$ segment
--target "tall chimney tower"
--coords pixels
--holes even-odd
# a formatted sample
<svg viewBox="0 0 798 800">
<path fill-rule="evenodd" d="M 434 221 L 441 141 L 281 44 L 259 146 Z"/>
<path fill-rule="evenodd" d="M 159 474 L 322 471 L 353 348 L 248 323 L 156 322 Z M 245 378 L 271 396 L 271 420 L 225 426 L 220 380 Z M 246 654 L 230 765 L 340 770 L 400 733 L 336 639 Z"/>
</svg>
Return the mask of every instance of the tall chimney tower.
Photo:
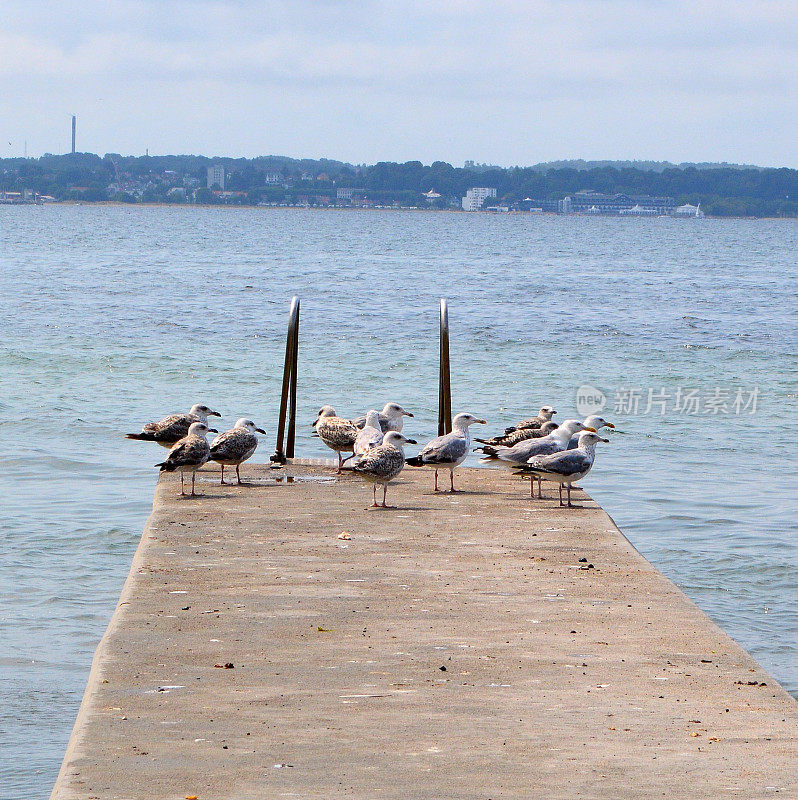
<svg viewBox="0 0 798 800">
<path fill-rule="evenodd" d="M 76 151 L 76 116 L 72 114 L 72 144 L 71 151 L 74 155 Z"/>
</svg>

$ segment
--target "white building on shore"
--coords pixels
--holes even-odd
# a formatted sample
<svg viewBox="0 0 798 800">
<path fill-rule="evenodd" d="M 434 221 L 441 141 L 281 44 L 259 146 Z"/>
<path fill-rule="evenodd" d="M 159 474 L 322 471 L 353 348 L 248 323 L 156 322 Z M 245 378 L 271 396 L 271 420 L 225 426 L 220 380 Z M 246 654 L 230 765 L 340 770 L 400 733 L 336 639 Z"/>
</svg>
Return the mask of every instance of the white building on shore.
<svg viewBox="0 0 798 800">
<path fill-rule="evenodd" d="M 475 187 L 467 190 L 466 195 L 462 200 L 462 207 L 464 211 L 476 211 L 480 209 L 487 198 L 497 196 L 497 191 L 495 188 L 483 187 Z"/>
<path fill-rule="evenodd" d="M 219 190 L 225 191 L 225 172 L 223 164 L 214 164 L 207 167 L 207 188 L 211 189 L 217 186 Z"/>
</svg>

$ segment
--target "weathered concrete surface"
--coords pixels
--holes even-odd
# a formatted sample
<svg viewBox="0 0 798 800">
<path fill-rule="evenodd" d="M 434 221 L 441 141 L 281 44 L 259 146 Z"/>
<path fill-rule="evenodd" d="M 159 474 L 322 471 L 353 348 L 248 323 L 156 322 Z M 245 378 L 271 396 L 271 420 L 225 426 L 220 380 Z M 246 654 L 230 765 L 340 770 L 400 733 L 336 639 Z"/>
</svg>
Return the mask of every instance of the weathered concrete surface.
<svg viewBox="0 0 798 800">
<path fill-rule="evenodd" d="M 365 511 L 372 492 L 352 473 L 334 482 L 273 483 L 274 472 L 256 465 L 245 470 L 255 486 L 213 486 L 214 472 L 202 472 L 202 499 L 180 500 L 172 478 L 159 484 L 153 512 L 109 630 L 101 644 L 53 798 L 179 798 L 196 795 L 202 800 L 397 798 L 404 800 L 531 798 L 742 798 L 796 797 L 796 704 L 778 684 L 630 546 L 605 513 L 593 504 L 571 511 L 528 499 L 526 485 L 493 470 L 461 470 L 460 484 L 467 494 L 433 496 L 429 472 L 406 470 L 389 494 L 399 510 Z M 318 467 L 291 466 L 289 475 L 332 475 Z"/>
</svg>

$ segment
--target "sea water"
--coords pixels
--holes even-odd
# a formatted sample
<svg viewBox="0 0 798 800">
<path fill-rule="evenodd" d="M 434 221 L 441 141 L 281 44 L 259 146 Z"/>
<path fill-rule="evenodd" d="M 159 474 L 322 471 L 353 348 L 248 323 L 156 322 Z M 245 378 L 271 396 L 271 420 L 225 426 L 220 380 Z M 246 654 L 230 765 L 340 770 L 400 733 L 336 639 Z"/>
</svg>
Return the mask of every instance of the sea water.
<svg viewBox="0 0 798 800">
<path fill-rule="evenodd" d="M 487 418 L 492 433 L 550 402 L 562 420 L 598 406 L 617 426 L 585 484 L 639 550 L 794 693 L 798 690 L 795 589 L 796 445 L 796 312 L 798 221 L 633 219 L 419 212 L 90 206 L 0 207 L 0 527 L 0 797 L 29 800 L 48 797 L 83 693 L 93 652 L 109 620 L 152 503 L 159 447 L 122 438 L 145 422 L 202 402 L 223 412 L 222 426 L 248 415 L 268 431 L 254 459 L 266 462 L 274 447 L 288 304 L 294 293 L 302 297 L 297 454 L 328 455 L 309 426 L 323 403 L 349 416 L 395 399 L 416 414 L 405 429 L 420 441 L 434 434 L 437 404 L 438 302 L 445 296 L 450 305 L 453 407 Z"/>
</svg>

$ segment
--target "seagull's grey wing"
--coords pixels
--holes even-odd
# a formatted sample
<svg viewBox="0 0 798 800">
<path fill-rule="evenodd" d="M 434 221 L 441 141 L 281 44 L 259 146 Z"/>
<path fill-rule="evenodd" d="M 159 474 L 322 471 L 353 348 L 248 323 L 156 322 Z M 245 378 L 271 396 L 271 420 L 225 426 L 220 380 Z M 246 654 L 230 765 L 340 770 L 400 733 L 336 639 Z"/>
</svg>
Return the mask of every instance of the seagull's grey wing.
<svg viewBox="0 0 798 800">
<path fill-rule="evenodd" d="M 396 476 L 402 469 L 404 465 L 404 457 L 401 451 L 391 445 L 381 445 L 367 452 L 353 468 L 356 471 L 381 479 L 390 479 Z"/>
<path fill-rule="evenodd" d="M 454 463 L 463 458 L 468 453 L 468 441 L 464 437 L 451 433 L 436 438 L 426 445 L 421 452 L 420 455 L 424 463 L 435 464 L 435 463 L 446 464 Z"/>
<path fill-rule="evenodd" d="M 168 416 L 157 422 L 145 424 L 141 432 L 152 433 L 157 440 L 170 441 L 176 441 L 186 436 L 190 425 L 199 419 L 189 414 L 176 414 Z"/>
<path fill-rule="evenodd" d="M 570 439 L 566 449 L 569 450 L 573 450 L 578 447 L 579 439 L 578 435 L 574 435 Z"/>
<path fill-rule="evenodd" d="M 363 415 L 351 420 L 352 424 L 354 424 L 357 428 L 361 429 L 365 426 L 366 422 L 366 415 Z"/>
<path fill-rule="evenodd" d="M 208 459 L 209 455 L 209 447 L 207 442 L 204 437 L 196 436 L 188 436 L 178 442 L 170 451 L 166 461 L 171 465 L 176 467 L 181 466 L 203 465 Z"/>
<path fill-rule="evenodd" d="M 541 420 L 537 417 L 525 419 L 521 421 L 514 426 L 516 430 L 527 429 L 533 429 L 540 428 L 541 424 Z"/>
<path fill-rule="evenodd" d="M 543 455 L 556 452 L 562 449 L 558 441 L 546 437 L 539 439 L 531 439 L 525 440 L 515 445 L 508 450 L 504 451 L 500 451 L 499 456 L 502 460 L 511 461 L 518 463 L 524 463 L 533 456 L 538 455 Z"/>
<path fill-rule="evenodd" d="M 210 459 L 217 460 L 244 461 L 253 453 L 257 446 L 258 441 L 256 436 L 248 431 L 240 428 L 227 431 L 214 438 L 210 448 Z"/>
<path fill-rule="evenodd" d="M 579 475 L 590 469 L 594 460 L 588 454 L 581 450 L 565 450 L 554 454 L 532 457 L 525 468 L 531 471 L 538 471 L 543 474 L 552 473 L 566 477 L 574 475 Z"/>
<path fill-rule="evenodd" d="M 375 428 L 366 426 L 359 431 L 355 443 L 355 449 L 361 453 L 361 454 L 381 444 L 383 439 L 383 433 Z"/>
</svg>

